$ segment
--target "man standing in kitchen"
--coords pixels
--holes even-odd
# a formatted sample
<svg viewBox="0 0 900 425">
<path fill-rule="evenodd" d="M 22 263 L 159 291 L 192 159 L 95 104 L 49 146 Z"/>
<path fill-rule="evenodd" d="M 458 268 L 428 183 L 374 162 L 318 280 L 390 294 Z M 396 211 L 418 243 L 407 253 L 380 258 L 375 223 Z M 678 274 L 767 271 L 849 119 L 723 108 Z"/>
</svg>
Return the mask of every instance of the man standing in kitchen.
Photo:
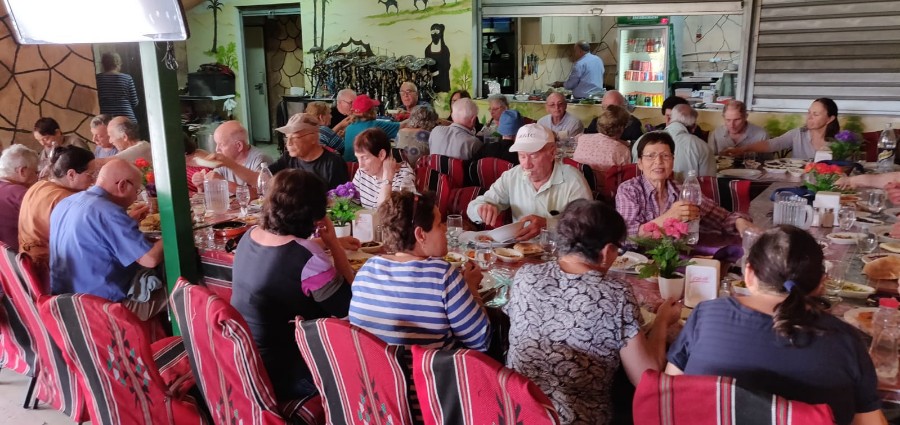
<svg viewBox="0 0 900 425">
<path fill-rule="evenodd" d="M 562 87 L 572 91 L 575 98 L 586 98 L 592 93 L 600 91 L 603 87 L 604 65 L 602 59 L 590 52 L 591 48 L 589 43 L 583 40 L 574 44 L 573 49 L 573 56 L 575 61 L 568 79 L 564 82 L 559 81 L 552 83 L 553 87 Z"/>
</svg>

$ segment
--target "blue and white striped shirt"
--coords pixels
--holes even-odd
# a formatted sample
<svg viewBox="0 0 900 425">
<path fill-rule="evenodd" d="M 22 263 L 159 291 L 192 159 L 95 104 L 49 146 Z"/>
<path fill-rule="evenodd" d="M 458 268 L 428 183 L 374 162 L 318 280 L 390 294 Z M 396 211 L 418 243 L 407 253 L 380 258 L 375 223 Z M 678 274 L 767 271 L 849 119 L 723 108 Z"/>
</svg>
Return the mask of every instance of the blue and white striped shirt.
<svg viewBox="0 0 900 425">
<path fill-rule="evenodd" d="M 456 348 L 461 347 L 483 351 L 487 350 L 490 337 L 489 324 L 486 313 L 477 303 L 458 270 L 442 259 L 432 259 L 403 262 L 392 261 L 381 257 L 373 257 L 367 261 L 357 274 L 353 284 L 349 315 L 350 322 L 374 334 L 389 344 L 402 345 L 420 345 L 429 348 Z"/>
</svg>

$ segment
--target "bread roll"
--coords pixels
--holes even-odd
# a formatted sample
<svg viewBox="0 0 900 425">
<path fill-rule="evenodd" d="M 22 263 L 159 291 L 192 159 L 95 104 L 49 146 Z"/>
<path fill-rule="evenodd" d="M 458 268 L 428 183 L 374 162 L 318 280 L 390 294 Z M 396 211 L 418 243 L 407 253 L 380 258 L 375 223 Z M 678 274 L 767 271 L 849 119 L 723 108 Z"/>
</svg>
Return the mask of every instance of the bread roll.
<svg viewBox="0 0 900 425">
<path fill-rule="evenodd" d="M 865 265 L 862 272 L 872 279 L 890 279 L 895 280 L 900 278 L 900 256 L 889 255 L 872 261 Z"/>
<path fill-rule="evenodd" d="M 516 243 L 513 247 L 513 249 L 520 252 L 524 255 L 531 255 L 539 253 L 543 251 L 540 245 L 536 243 L 530 243 L 527 242 L 523 243 Z"/>
</svg>

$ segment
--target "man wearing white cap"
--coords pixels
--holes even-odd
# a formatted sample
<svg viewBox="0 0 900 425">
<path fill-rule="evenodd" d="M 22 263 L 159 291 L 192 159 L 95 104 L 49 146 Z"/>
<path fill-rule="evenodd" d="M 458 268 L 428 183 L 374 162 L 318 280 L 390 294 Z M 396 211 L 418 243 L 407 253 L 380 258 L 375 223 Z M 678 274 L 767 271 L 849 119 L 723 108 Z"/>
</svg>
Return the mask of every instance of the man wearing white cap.
<svg viewBox="0 0 900 425">
<path fill-rule="evenodd" d="M 591 192 L 583 174 L 573 167 L 556 161 L 556 142 L 553 132 L 538 124 L 530 124 L 521 127 L 517 133 L 515 143 L 510 147 L 510 151 L 518 153 L 520 164 L 510 170 L 503 173 L 484 195 L 480 196 L 470 203 L 466 213 L 473 222 L 481 222 L 494 226 L 499 225 L 500 213 L 507 209 L 511 210 L 513 221 L 528 223 L 516 236 L 517 240 L 527 240 L 539 235 L 541 229 L 546 227 L 548 218 L 561 212 L 569 202 L 579 199 L 592 199 Z"/>
</svg>

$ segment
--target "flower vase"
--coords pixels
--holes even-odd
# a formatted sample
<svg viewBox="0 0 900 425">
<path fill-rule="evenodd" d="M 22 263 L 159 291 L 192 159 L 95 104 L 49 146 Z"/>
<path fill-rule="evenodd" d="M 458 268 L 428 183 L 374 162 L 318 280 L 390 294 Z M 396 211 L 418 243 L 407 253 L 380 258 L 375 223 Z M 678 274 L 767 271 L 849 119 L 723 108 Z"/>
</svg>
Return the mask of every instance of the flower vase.
<svg viewBox="0 0 900 425">
<path fill-rule="evenodd" d="M 684 276 L 676 273 L 673 278 L 658 277 L 659 288 L 662 299 L 667 300 L 672 299 L 677 300 L 682 298 L 684 290 Z"/>
<path fill-rule="evenodd" d="M 339 226 L 335 226 L 334 229 L 335 233 L 337 237 L 347 237 L 352 236 L 352 229 L 350 224 L 344 224 L 346 225 Z"/>
</svg>

